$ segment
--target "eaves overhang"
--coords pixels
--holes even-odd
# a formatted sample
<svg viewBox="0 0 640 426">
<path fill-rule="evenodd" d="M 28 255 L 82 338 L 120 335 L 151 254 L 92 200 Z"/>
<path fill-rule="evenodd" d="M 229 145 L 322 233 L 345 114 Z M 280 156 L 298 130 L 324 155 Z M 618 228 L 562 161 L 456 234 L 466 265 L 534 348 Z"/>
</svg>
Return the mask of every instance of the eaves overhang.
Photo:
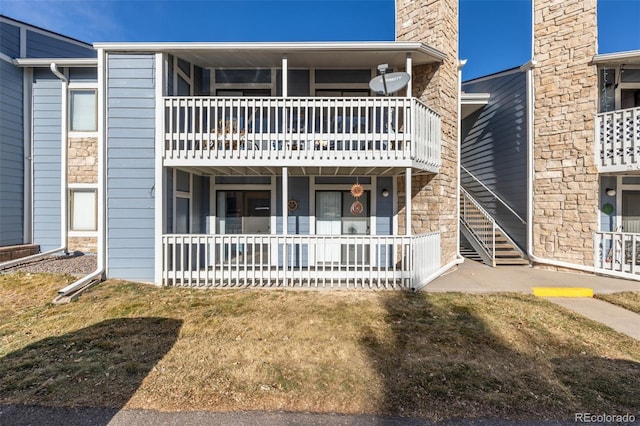
<svg viewBox="0 0 640 426">
<path fill-rule="evenodd" d="M 173 43 L 167 42 L 147 43 L 95 43 L 93 48 L 117 52 L 156 52 L 170 54 L 203 67 L 277 67 L 281 65 L 283 57 L 287 58 L 290 67 L 300 67 L 338 66 L 347 67 L 370 67 L 385 62 L 392 68 L 405 67 L 407 55 L 411 55 L 412 65 L 418 65 L 443 62 L 447 55 L 438 50 L 421 42 L 244 42 L 240 43 L 218 42 L 187 42 Z"/>
<path fill-rule="evenodd" d="M 54 62 L 59 67 L 97 67 L 98 62 L 97 58 L 18 58 L 13 61 L 19 67 L 31 68 L 48 67 Z"/>
<path fill-rule="evenodd" d="M 595 55 L 593 58 L 593 63 L 599 65 L 612 65 L 635 64 L 640 64 L 640 50 L 634 50 L 630 51 L 617 52 Z"/>
<path fill-rule="evenodd" d="M 470 93 L 462 92 L 460 97 L 461 107 L 461 118 L 463 119 L 482 108 L 489 103 L 491 95 L 490 93 Z"/>
</svg>

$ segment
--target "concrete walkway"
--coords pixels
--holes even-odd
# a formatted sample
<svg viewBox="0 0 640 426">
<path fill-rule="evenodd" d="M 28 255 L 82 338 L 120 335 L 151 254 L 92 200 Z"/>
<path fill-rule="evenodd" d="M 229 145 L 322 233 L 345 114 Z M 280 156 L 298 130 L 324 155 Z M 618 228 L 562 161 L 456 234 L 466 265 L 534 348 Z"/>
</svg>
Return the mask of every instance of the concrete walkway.
<svg viewBox="0 0 640 426">
<path fill-rule="evenodd" d="M 472 260 L 466 260 L 463 264 L 433 281 L 423 289 L 428 292 L 446 292 L 455 291 L 473 293 L 500 292 L 517 292 L 533 294 L 533 287 L 572 287 L 589 288 L 593 290 L 594 294 L 603 294 L 627 291 L 640 292 L 640 282 L 578 273 L 548 271 L 524 266 L 505 266 L 493 268 Z M 598 299 L 581 297 L 575 298 L 553 297 L 548 300 L 588 318 L 601 323 L 619 332 L 627 335 L 640 341 L 640 315 Z"/>
</svg>

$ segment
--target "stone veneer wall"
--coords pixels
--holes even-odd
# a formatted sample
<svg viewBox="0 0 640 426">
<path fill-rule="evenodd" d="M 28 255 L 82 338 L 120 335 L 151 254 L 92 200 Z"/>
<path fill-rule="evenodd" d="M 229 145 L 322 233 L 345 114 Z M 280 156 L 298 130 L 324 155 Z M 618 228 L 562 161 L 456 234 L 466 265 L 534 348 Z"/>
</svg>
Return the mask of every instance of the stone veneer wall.
<svg viewBox="0 0 640 426">
<path fill-rule="evenodd" d="M 593 266 L 593 232 L 598 229 L 598 176 L 594 152 L 595 143 L 594 122 L 597 111 L 597 69 L 590 63 L 597 50 L 597 29 L 596 0 L 534 0 L 534 58 L 537 63 L 534 69 L 535 105 L 534 126 L 534 185 L 533 238 L 534 253 L 539 257 Z"/>
<path fill-rule="evenodd" d="M 84 137 L 82 138 L 69 138 L 68 143 L 68 184 L 80 183 L 89 184 L 97 184 L 98 178 L 98 141 L 96 137 Z M 85 236 L 69 236 L 67 244 L 69 251 L 78 251 L 95 253 L 97 250 L 97 238 Z"/>
<path fill-rule="evenodd" d="M 412 232 L 416 234 L 437 231 L 441 232 L 441 265 L 448 263 L 456 258 L 458 235 L 458 219 L 457 215 L 458 193 L 457 185 L 458 167 L 458 98 L 459 94 L 458 77 L 458 0 L 437 0 L 429 2 L 418 0 L 396 0 L 396 40 L 401 41 L 419 41 L 445 53 L 448 57 L 440 64 L 433 64 L 414 67 L 412 83 L 412 94 L 441 115 L 442 135 L 442 163 L 439 174 L 414 176 L 412 180 Z M 399 214 L 399 227 L 404 229 L 404 178 L 398 178 Z"/>
</svg>

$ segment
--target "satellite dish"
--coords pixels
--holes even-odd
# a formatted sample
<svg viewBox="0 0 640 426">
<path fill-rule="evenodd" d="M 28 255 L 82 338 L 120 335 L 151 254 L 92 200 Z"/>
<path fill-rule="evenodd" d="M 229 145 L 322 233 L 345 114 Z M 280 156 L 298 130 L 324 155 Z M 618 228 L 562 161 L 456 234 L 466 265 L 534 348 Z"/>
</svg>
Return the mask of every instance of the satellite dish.
<svg viewBox="0 0 640 426">
<path fill-rule="evenodd" d="M 410 82 L 410 75 L 405 72 L 396 72 L 387 74 L 383 72 L 381 75 L 377 76 L 370 81 L 369 85 L 372 91 L 378 94 L 389 95 L 403 89 Z"/>
</svg>

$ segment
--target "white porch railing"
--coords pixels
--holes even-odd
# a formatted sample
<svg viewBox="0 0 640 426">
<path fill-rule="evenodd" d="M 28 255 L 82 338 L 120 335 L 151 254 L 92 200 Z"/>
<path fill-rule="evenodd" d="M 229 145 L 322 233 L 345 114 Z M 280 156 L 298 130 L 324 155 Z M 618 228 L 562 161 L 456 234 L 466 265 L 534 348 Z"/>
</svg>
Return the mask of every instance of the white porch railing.
<svg viewBox="0 0 640 426">
<path fill-rule="evenodd" d="M 388 97 L 350 98 L 258 98 L 186 97 L 166 97 L 164 124 L 164 160 L 237 160 L 281 161 L 285 160 L 336 161 L 378 160 L 385 162 L 396 160 L 408 160 L 429 170 L 440 167 L 440 116 L 415 98 Z"/>
<path fill-rule="evenodd" d="M 163 235 L 163 260 L 162 285 L 197 287 L 298 287 L 321 288 L 410 288 L 420 284 L 440 267 L 440 233 L 432 233 L 418 236 L 368 236 L 254 235 L 205 235 L 173 234 Z"/>
<path fill-rule="evenodd" d="M 613 172 L 640 169 L 640 107 L 597 114 L 596 119 L 596 141 L 598 145 L 596 161 L 600 172 Z"/>
<path fill-rule="evenodd" d="M 601 272 L 616 272 L 630 275 L 636 277 L 640 274 L 640 234 L 636 233 L 612 232 L 596 232 L 594 235 L 594 254 L 595 268 Z"/>
</svg>

